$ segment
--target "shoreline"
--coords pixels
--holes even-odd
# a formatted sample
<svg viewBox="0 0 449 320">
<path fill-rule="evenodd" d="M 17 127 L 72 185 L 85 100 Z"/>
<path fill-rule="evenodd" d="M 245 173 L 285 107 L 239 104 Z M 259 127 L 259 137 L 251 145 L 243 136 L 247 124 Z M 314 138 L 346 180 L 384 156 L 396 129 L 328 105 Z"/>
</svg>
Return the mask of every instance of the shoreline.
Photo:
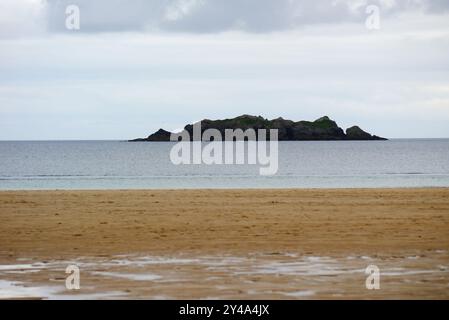
<svg viewBox="0 0 449 320">
<path fill-rule="evenodd" d="M 316 187 L 275 187 L 272 186 L 268 187 L 250 187 L 240 188 L 228 187 L 230 188 L 220 187 L 215 188 L 213 187 L 204 188 L 200 187 L 196 188 L 138 188 L 116 188 L 118 189 L 110 188 L 88 188 L 84 189 L 82 188 L 66 189 L 68 188 L 54 189 L 0 189 L 0 193 L 15 192 L 13 193 L 28 192 L 128 192 L 135 191 L 139 192 L 150 191 L 176 191 L 174 192 L 182 191 L 186 192 L 191 191 L 213 191 L 211 192 L 220 191 L 255 191 L 259 190 L 264 191 L 322 191 L 351 191 L 386 190 L 416 190 L 439 189 L 449 189 L 449 186 L 417 186 L 385 187 Z"/>
</svg>

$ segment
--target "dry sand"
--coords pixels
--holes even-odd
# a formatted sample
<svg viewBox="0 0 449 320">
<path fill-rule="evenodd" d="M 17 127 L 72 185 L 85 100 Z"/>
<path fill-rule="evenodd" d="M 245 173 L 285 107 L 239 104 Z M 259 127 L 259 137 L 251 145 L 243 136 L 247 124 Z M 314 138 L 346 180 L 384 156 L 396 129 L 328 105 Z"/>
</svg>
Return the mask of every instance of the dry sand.
<svg viewBox="0 0 449 320">
<path fill-rule="evenodd" d="M 449 188 L 424 189 L 230 190 L 54 191 L 0 191 L 0 298 L 29 297 L 52 298 L 246 298 L 250 299 L 269 298 L 363 298 L 449 298 Z M 81 268 L 81 291 L 65 291 L 65 267 L 72 262 Z M 366 290 L 364 269 L 370 264 L 376 264 L 381 270 L 381 290 Z"/>
</svg>

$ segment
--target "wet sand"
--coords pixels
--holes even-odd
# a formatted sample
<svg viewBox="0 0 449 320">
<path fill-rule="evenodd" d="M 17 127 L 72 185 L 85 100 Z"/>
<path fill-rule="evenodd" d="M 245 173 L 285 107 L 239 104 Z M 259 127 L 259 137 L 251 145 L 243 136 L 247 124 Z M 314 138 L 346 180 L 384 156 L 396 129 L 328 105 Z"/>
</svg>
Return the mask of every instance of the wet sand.
<svg viewBox="0 0 449 320">
<path fill-rule="evenodd" d="M 53 191 L 0 191 L 0 298 L 146 298 L 150 299 L 181 298 L 205 299 L 209 298 L 282 299 L 358 298 L 363 299 L 396 298 L 449 298 L 449 188 L 423 189 L 231 190 Z M 81 290 L 73 291 L 65 290 L 65 267 L 75 263 L 81 271 Z M 378 266 L 381 274 L 381 290 L 367 290 L 365 286 L 365 268 L 372 264 Z"/>
</svg>

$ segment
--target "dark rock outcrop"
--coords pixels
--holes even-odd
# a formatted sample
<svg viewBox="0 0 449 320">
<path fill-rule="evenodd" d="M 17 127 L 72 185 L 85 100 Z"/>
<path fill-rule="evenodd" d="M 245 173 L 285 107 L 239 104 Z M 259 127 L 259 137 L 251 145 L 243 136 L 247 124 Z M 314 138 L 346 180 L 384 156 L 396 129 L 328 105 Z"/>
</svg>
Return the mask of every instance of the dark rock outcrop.
<svg viewBox="0 0 449 320">
<path fill-rule="evenodd" d="M 241 129 L 244 131 L 248 129 L 265 129 L 278 129 L 278 137 L 279 141 L 324 140 L 387 140 L 385 139 L 368 133 L 356 126 L 347 129 L 345 134 L 343 129 L 338 126 L 335 121 L 326 116 L 320 118 L 314 121 L 301 121 L 295 122 L 291 120 L 287 120 L 280 117 L 272 120 L 266 119 L 260 116 L 242 115 L 232 119 L 214 120 L 205 119 L 201 121 L 201 134 L 208 129 L 217 129 L 225 140 L 225 129 Z M 170 141 L 170 132 L 160 129 L 158 131 L 146 138 L 135 139 L 129 141 Z M 189 133 L 191 139 L 193 139 L 193 125 L 189 124 L 183 129 Z"/>
<path fill-rule="evenodd" d="M 165 130 L 161 128 L 162 129 L 160 129 L 146 138 L 140 138 L 132 140 L 129 140 L 134 142 L 143 141 L 152 141 L 157 142 L 170 141 L 170 138 L 171 132 Z"/>
<path fill-rule="evenodd" d="M 357 126 L 349 127 L 346 131 L 346 140 L 387 140 L 384 138 L 382 138 L 375 135 L 372 135 L 366 132 Z"/>
</svg>

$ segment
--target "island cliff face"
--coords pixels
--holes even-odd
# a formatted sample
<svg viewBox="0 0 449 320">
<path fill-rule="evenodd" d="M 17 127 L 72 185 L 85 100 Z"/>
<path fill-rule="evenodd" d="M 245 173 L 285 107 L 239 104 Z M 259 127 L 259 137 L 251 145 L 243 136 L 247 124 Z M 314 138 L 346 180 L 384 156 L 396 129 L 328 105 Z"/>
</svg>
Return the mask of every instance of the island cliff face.
<svg viewBox="0 0 449 320">
<path fill-rule="evenodd" d="M 213 120 L 205 119 L 201 121 L 201 133 L 208 129 L 217 129 L 225 138 L 225 129 L 241 129 L 244 131 L 248 129 L 254 129 L 257 133 L 257 129 L 278 129 L 278 141 L 308 141 L 331 140 L 387 140 L 387 139 L 372 135 L 364 131 L 357 126 L 353 126 L 345 131 L 337 125 L 335 121 L 326 116 L 320 118 L 314 121 L 300 121 L 296 122 L 280 118 L 269 120 L 260 116 L 244 115 L 235 118 L 220 120 Z M 160 129 L 146 138 L 133 139 L 129 141 L 170 141 L 170 132 Z M 184 129 L 193 137 L 193 124 L 187 124 Z"/>
</svg>

